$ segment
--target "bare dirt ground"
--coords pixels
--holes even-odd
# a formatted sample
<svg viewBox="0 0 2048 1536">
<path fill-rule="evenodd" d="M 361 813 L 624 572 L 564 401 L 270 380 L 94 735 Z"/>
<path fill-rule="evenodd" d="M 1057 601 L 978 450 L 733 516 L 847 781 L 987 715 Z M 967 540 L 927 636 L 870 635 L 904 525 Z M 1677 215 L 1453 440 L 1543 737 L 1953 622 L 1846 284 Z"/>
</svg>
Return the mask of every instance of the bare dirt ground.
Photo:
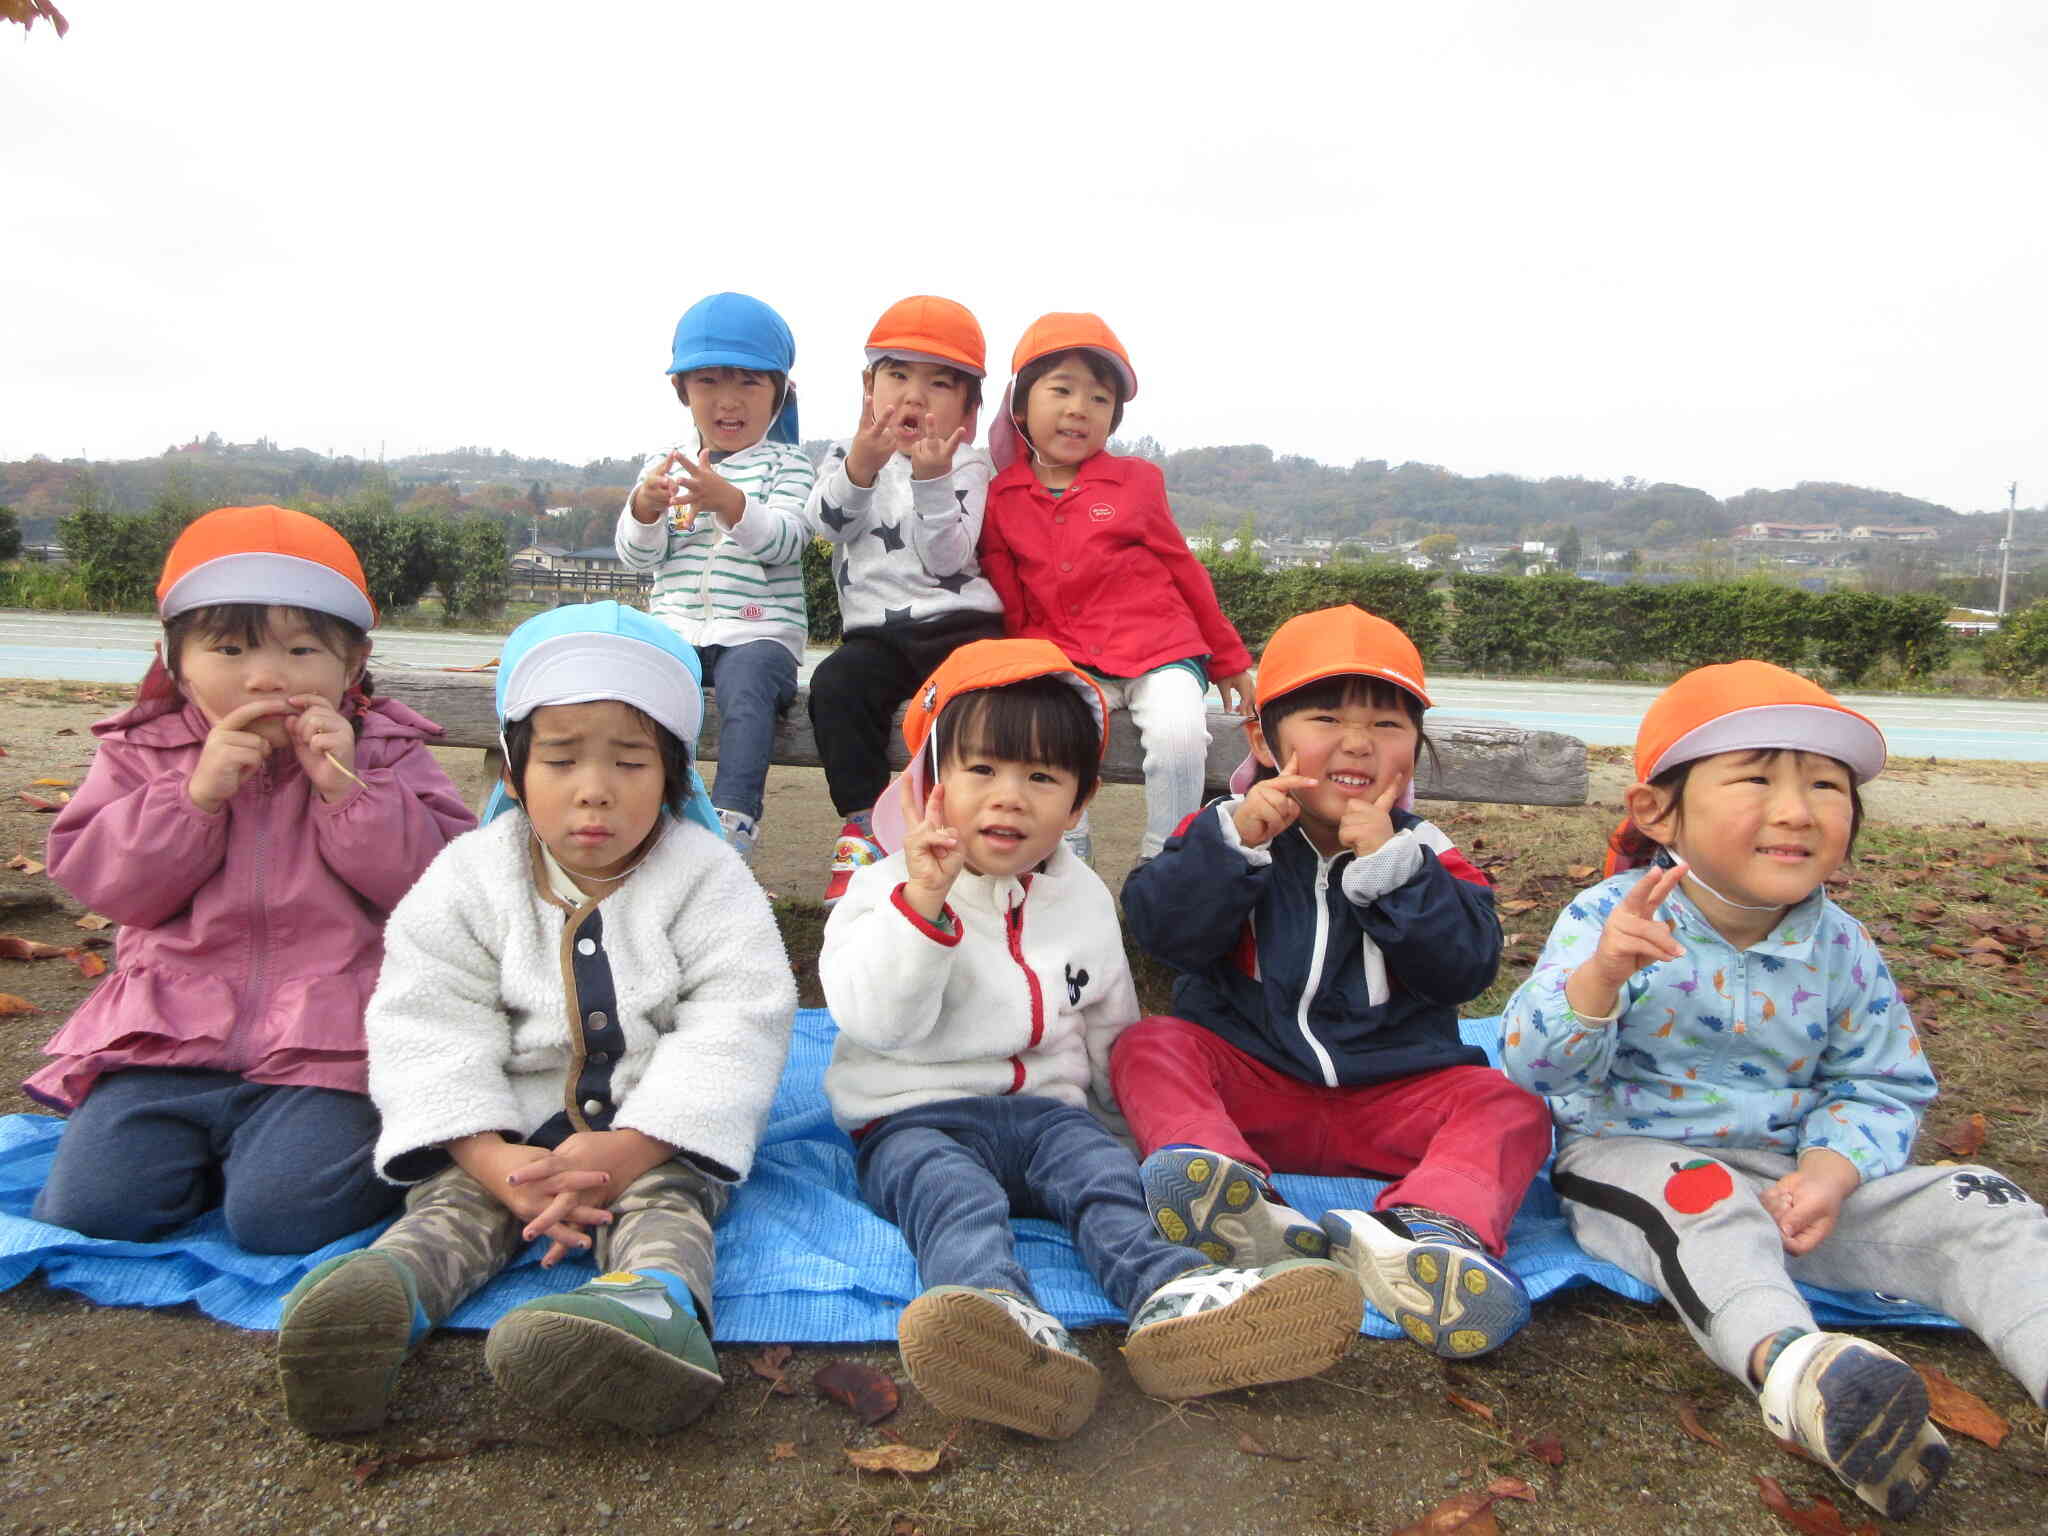
<svg viewBox="0 0 2048 1536">
<path fill-rule="evenodd" d="M 1099 1414 L 1073 1441 L 1047 1445 L 986 1426 L 948 1424 L 904 1385 L 901 1410 L 874 1429 L 810 1389 L 813 1371 L 835 1357 L 895 1370 L 893 1347 L 799 1349 L 787 1372 L 798 1392 L 777 1397 L 748 1366 L 755 1347 L 722 1349 L 727 1395 L 701 1424 L 662 1442 L 620 1440 L 533 1417 L 495 1394 L 476 1333 L 436 1335 L 406 1367 L 387 1427 L 357 1441 L 314 1443 L 286 1424 L 272 1373 L 270 1336 L 234 1330 L 195 1313 L 96 1308 L 32 1279 L 0 1295 L 0 1529 L 22 1532 L 503 1532 L 660 1531 L 975 1536 L 998 1532 L 1206 1536 L 1243 1532 L 1389 1532 L 1408 1525 L 1441 1501 L 1504 1475 L 1525 1479 L 1535 1499 L 1497 1504 L 1498 1528 L 1510 1533 L 1760 1533 L 1782 1529 L 1759 1501 L 1755 1475 L 1777 1477 L 1801 1507 L 1824 1495 L 1858 1527 L 1865 1515 L 1830 1477 L 1778 1450 L 1745 1397 L 1704 1362 L 1669 1312 L 1584 1291 L 1553 1300 L 1509 1347 L 1476 1365 L 1445 1366 L 1405 1344 L 1359 1339 L 1349 1358 L 1318 1380 L 1172 1407 L 1139 1395 L 1117 1363 L 1115 1330 L 1091 1330 L 1081 1341 L 1106 1374 Z M 2002 1450 L 1958 1439 L 1955 1469 L 1917 1531 L 2038 1532 L 2048 1527 L 2043 1418 L 1979 1344 L 1962 1337 L 1902 1332 L 1884 1340 L 1913 1362 L 1936 1365 L 2013 1421 Z M 0 862 L 17 850 L 36 860 L 49 822 L 19 800 L 38 778 L 79 780 L 91 757 L 87 725 L 125 697 L 79 698 L 75 689 L 0 684 Z M 1871 794 L 1873 817 L 2048 828 L 2048 766 L 1898 766 Z M 800 903 L 814 900 L 835 825 L 816 772 L 776 772 L 759 869 L 765 885 Z M 41 1010 L 0 1021 L 0 1114 L 32 1108 L 11 1086 L 36 1063 L 41 1042 L 90 985 L 69 962 L 0 962 L 0 987 Z M 0 931 L 62 945 L 79 943 L 78 908 L 44 877 L 0 869 Z M 1119 883 L 1143 814 L 1137 790 L 1111 789 L 1095 814 L 1099 867 Z M 916 1481 L 852 1470 L 843 1451 L 901 1441 L 929 1450 L 954 1434 L 937 1474 Z M 1491 848 L 1542 822 L 1433 803 L 1424 808 L 1466 845 L 1482 830 Z M 1596 763 L 1593 798 L 1611 802 L 1626 778 L 1611 761 Z M 1679 1419 L 1689 1402 L 1720 1447 L 1689 1437 Z M 1562 1450 L 1555 1469 L 1523 1448 L 1549 1438 Z M 447 755 L 475 796 L 474 753 Z M 794 946 L 816 917 L 784 910 Z M 1487 1410 L 1491 1420 L 1448 1401 L 1447 1391 Z M 1540 935 L 1548 915 L 1521 920 Z"/>
</svg>

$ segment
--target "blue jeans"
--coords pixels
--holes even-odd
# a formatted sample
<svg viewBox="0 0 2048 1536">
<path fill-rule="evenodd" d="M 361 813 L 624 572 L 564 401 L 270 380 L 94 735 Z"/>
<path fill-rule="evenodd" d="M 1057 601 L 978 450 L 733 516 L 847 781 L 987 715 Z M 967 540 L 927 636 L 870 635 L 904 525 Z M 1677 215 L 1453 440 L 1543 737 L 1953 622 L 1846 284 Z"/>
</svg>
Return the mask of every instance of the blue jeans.
<svg viewBox="0 0 2048 1536">
<path fill-rule="evenodd" d="M 797 687 L 797 664 L 791 652 L 777 641 L 759 640 L 735 646 L 713 645 L 698 648 L 706 683 L 714 690 L 720 719 L 717 749 L 717 770 L 710 796 L 715 809 L 733 811 L 757 821 L 762 815 L 765 780 L 778 719 L 793 701 Z"/>
<path fill-rule="evenodd" d="M 35 1219 L 99 1239 L 153 1242 L 216 1206 L 221 1206 L 232 1242 L 249 1252 L 279 1254 L 308 1253 L 389 1215 L 404 1192 L 378 1178 L 371 1161 L 379 1120 L 368 1096 L 329 1089 L 256 1084 L 229 1072 L 203 1069 L 130 1068 L 101 1078 L 69 1118 L 48 1178 L 32 1209 Z"/>
<path fill-rule="evenodd" d="M 1199 1251 L 1167 1242 L 1153 1229 L 1134 1157 L 1088 1112 L 1044 1096 L 966 1097 L 914 1107 L 882 1120 L 859 1144 L 855 1169 L 862 1200 L 900 1228 L 917 1262 L 923 1285 L 956 1284 L 1008 1290 L 1036 1302 L 1027 1275 L 1015 1257 L 1010 1216 L 1045 1216 L 1069 1231 L 1089 1272 L 1127 1317 L 1161 1285 L 1209 1262 Z"/>
</svg>

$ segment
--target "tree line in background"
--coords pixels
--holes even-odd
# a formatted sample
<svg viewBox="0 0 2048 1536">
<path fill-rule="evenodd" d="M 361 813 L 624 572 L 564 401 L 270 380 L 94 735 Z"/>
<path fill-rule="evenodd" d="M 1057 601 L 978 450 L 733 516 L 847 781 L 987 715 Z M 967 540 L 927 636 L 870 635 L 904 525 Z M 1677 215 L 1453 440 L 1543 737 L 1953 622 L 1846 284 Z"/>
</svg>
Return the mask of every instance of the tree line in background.
<svg viewBox="0 0 2048 1536">
<path fill-rule="evenodd" d="M 510 574 L 505 524 L 479 511 L 451 517 L 397 509 L 388 486 L 372 483 L 342 503 L 305 503 L 302 509 L 334 525 L 358 552 L 370 592 L 380 611 L 394 612 L 413 607 L 434 590 L 441 594 L 444 623 L 479 623 L 502 610 Z M 178 486 L 166 491 L 143 513 L 124 513 L 103 505 L 88 482 L 80 490 L 75 511 L 59 521 L 57 532 L 70 559 L 63 565 L 25 563 L 12 572 L 0 572 L 0 604 L 149 612 L 154 606 L 156 585 L 169 548 L 188 523 L 218 501 L 199 499 Z"/>
</svg>

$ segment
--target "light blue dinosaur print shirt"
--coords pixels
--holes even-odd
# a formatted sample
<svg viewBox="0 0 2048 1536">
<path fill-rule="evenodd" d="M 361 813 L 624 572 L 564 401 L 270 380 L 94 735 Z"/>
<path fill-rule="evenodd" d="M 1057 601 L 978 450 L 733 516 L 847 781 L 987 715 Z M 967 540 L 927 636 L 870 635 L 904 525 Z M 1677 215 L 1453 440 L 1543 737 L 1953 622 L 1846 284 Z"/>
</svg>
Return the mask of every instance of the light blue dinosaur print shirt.
<svg viewBox="0 0 2048 1536">
<path fill-rule="evenodd" d="M 1819 891 L 1786 912 L 1768 938 L 1743 951 L 1721 936 L 1680 889 L 1659 910 L 1687 954 L 1637 971 L 1622 991 L 1622 1016 L 1612 1024 L 1582 1022 L 1563 993 L 1571 973 L 1594 952 L 1607 916 L 1647 870 L 1634 870 L 1584 891 L 1559 915 L 1537 967 L 1507 1003 L 1504 1019 L 1504 1068 L 1516 1083 L 1547 1098 L 1563 1137 L 1638 1134 L 1705 1148 L 1764 1148 L 1792 1155 L 1821 1146 L 1847 1157 L 1867 1180 L 1907 1167 L 1920 1113 L 1936 1094 L 1936 1082 L 1892 976 L 1864 928 Z"/>
</svg>

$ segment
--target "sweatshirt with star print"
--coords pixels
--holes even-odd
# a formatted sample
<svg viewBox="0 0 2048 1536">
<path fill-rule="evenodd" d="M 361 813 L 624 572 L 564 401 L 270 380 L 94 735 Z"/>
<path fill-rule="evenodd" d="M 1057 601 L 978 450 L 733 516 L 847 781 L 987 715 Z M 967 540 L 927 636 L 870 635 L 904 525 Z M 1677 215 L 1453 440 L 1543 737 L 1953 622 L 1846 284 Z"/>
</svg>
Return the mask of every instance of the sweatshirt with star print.
<svg viewBox="0 0 2048 1536">
<path fill-rule="evenodd" d="M 807 518 L 832 547 L 832 568 L 845 634 L 901 627 L 969 613 L 1001 617 L 1002 602 L 981 571 L 976 553 L 993 464 L 985 450 L 969 445 L 957 450 L 950 475 L 914 480 L 909 456 L 893 453 L 867 488 L 854 484 L 846 472 L 847 442 L 836 442 L 827 453 L 806 509 Z"/>
</svg>

